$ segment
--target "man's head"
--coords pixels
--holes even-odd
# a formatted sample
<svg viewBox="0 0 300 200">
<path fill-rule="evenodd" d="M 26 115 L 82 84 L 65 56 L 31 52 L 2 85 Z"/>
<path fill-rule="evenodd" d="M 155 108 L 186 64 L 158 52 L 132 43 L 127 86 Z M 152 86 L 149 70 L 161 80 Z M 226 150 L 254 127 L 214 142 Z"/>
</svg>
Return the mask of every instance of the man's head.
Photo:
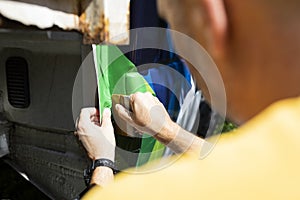
<svg viewBox="0 0 300 200">
<path fill-rule="evenodd" d="M 183 0 L 158 0 L 159 14 L 169 22 L 171 28 L 186 34 L 194 39 L 202 45 L 212 57 L 217 65 L 224 82 L 227 98 L 228 117 L 235 122 L 240 124 L 248 120 L 270 104 L 278 100 L 285 98 L 298 96 L 300 92 L 299 84 L 300 80 L 300 32 L 299 17 L 300 1 L 296 0 L 286 1 L 280 0 Z M 206 95 L 209 97 L 205 84 L 196 72 L 194 75 Z"/>
</svg>

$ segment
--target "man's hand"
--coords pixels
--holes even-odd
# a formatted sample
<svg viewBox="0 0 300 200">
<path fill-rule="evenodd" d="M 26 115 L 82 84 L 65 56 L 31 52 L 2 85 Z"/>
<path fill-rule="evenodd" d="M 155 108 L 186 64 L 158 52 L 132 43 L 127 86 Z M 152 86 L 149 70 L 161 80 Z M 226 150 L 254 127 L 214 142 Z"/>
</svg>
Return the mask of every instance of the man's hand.
<svg viewBox="0 0 300 200">
<path fill-rule="evenodd" d="M 76 133 L 83 144 L 90 158 L 94 160 L 96 159 L 105 158 L 114 161 L 115 151 L 116 142 L 115 141 L 114 132 L 111 120 L 111 114 L 110 109 L 104 109 L 102 122 L 101 126 L 100 123 L 99 114 L 96 108 L 83 108 L 77 121 L 76 126 L 77 130 Z"/>
<path fill-rule="evenodd" d="M 163 105 L 159 100 L 150 93 L 142 93 L 138 92 L 130 96 L 130 103 L 132 112 L 124 108 L 122 105 L 118 104 L 116 105 L 116 109 L 117 113 L 121 118 L 141 132 L 143 133 L 147 133 L 153 136 L 161 132 L 164 127 L 171 123 L 173 123 Z"/>
<path fill-rule="evenodd" d="M 130 102 L 132 111 L 125 109 L 122 105 L 118 104 L 116 106 L 116 110 L 118 115 L 129 124 L 134 127 L 142 133 L 147 133 L 153 136 L 162 143 L 166 145 L 171 148 L 174 152 L 178 153 L 182 153 L 186 151 L 192 151 L 198 153 L 202 145 L 204 140 L 201 139 L 188 132 L 183 129 L 177 124 L 171 120 L 169 116 L 162 103 L 155 97 L 150 93 L 139 93 L 139 92 L 130 96 Z"/>
</svg>

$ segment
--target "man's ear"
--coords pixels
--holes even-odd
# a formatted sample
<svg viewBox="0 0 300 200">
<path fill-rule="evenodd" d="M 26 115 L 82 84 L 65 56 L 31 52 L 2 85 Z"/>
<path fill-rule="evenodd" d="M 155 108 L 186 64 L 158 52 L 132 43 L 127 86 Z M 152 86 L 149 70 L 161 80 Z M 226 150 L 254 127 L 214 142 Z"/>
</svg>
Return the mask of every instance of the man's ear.
<svg viewBox="0 0 300 200">
<path fill-rule="evenodd" d="M 226 42 L 228 31 L 228 17 L 225 6 L 224 0 L 200 0 L 198 1 L 202 2 L 203 10 L 205 17 L 205 34 L 204 36 L 207 42 L 207 47 L 210 52 L 214 56 L 222 56 L 222 54 L 224 54 Z"/>
</svg>

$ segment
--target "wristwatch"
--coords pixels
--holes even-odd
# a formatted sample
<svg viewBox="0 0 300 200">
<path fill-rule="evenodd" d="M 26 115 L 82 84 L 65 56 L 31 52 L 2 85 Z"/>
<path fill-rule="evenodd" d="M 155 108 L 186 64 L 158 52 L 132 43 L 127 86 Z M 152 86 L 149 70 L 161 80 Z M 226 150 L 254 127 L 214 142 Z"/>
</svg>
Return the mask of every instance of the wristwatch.
<svg viewBox="0 0 300 200">
<path fill-rule="evenodd" d="M 114 162 L 108 159 L 95 159 L 97 160 L 93 160 L 91 165 L 86 169 L 84 171 L 84 180 L 86 185 L 88 186 L 90 183 L 92 175 L 94 171 L 97 167 L 103 166 L 111 168 L 114 174 L 118 173 L 120 171 L 115 168 Z"/>
</svg>

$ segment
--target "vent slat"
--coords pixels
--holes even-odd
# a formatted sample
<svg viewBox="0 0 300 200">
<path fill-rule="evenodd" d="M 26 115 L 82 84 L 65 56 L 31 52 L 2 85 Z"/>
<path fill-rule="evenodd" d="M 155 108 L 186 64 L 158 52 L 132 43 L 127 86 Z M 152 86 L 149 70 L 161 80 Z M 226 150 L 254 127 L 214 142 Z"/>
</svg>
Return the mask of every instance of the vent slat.
<svg viewBox="0 0 300 200">
<path fill-rule="evenodd" d="M 16 92 L 20 92 L 19 93 L 21 92 L 25 94 L 24 87 L 25 86 L 18 87 L 8 86 L 8 88 L 7 86 L 8 90 L 12 91 L 10 93 L 12 94 Z"/>
<path fill-rule="evenodd" d="M 12 98 L 8 98 L 12 101 L 20 101 L 25 102 L 26 100 L 24 98 L 20 97 L 15 97 L 15 96 Z"/>
<path fill-rule="evenodd" d="M 13 81 L 7 83 L 9 84 L 7 85 L 12 86 L 23 86 L 23 83 L 19 82 L 11 82 Z"/>
<path fill-rule="evenodd" d="M 24 99 L 23 96 L 24 98 L 24 94 L 13 94 L 12 97 L 13 95 L 14 99 L 17 98 Z"/>
</svg>

